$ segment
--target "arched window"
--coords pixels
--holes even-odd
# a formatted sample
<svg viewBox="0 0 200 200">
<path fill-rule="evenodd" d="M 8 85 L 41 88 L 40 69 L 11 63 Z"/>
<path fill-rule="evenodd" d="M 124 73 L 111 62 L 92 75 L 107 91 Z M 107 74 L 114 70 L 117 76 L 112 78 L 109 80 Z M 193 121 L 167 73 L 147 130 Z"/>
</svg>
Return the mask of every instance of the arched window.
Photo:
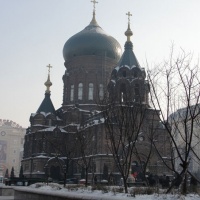
<svg viewBox="0 0 200 200">
<path fill-rule="evenodd" d="M 89 89 L 88 96 L 88 100 L 93 100 L 93 94 L 94 88 L 93 83 L 89 83 Z"/>
<path fill-rule="evenodd" d="M 125 76 L 126 78 L 126 71 L 124 71 L 122 73 L 124 78 Z"/>
<path fill-rule="evenodd" d="M 139 96 L 140 94 L 140 90 L 139 92 L 140 88 L 139 90 L 139 84 L 135 84 L 135 95 Z"/>
<path fill-rule="evenodd" d="M 65 103 L 67 100 L 67 87 L 65 90 Z"/>
<path fill-rule="evenodd" d="M 138 72 L 136 70 L 134 73 L 134 77 L 137 78 L 138 76 Z"/>
<path fill-rule="evenodd" d="M 103 88 L 103 84 L 100 84 L 99 87 L 99 96 L 100 100 L 103 100 L 104 94 Z"/>
<path fill-rule="evenodd" d="M 48 119 L 48 125 L 51 126 L 52 124 L 52 119 Z"/>
<path fill-rule="evenodd" d="M 81 83 L 79 83 L 78 88 L 78 100 L 82 100 L 83 98 L 83 84 Z"/>
<path fill-rule="evenodd" d="M 135 96 L 135 101 L 137 102 L 141 101 L 140 90 L 139 84 L 135 84 L 134 88 Z"/>
<path fill-rule="evenodd" d="M 74 99 L 74 85 L 71 85 L 70 97 L 70 101 L 73 101 Z"/>
<path fill-rule="evenodd" d="M 120 101 L 123 102 L 127 99 L 126 88 L 126 86 L 123 82 L 120 86 Z"/>
</svg>

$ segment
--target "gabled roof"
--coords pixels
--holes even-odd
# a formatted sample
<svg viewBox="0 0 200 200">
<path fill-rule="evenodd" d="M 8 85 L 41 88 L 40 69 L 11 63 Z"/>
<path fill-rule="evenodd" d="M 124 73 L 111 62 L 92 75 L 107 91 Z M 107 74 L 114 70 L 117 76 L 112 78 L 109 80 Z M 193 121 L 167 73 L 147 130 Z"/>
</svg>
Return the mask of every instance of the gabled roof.
<svg viewBox="0 0 200 200">
<path fill-rule="evenodd" d="M 45 97 L 42 102 L 36 113 L 44 112 L 45 113 L 50 113 L 55 114 L 55 109 L 52 102 L 50 97 L 50 93 L 45 93 Z"/>
</svg>

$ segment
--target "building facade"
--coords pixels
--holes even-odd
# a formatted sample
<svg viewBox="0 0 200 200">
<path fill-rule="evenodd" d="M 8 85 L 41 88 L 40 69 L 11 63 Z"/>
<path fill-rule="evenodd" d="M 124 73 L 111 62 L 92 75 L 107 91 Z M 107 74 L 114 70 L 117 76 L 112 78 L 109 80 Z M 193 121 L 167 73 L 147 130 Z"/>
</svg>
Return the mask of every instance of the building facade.
<svg viewBox="0 0 200 200">
<path fill-rule="evenodd" d="M 4 176 L 5 175 L 7 168 L 9 173 L 10 173 L 13 166 L 16 177 L 17 175 L 18 177 L 20 170 L 21 162 L 23 154 L 23 148 L 25 132 L 26 132 L 25 129 L 16 123 L 10 120 L 8 120 L 0 119 L 0 175 Z"/>
<path fill-rule="evenodd" d="M 95 173 L 99 180 L 103 179 L 103 174 L 106 168 L 108 172 L 119 176 L 119 172 L 111 154 L 107 146 L 106 135 L 105 118 L 102 113 L 103 108 L 106 106 L 104 100 L 108 94 L 110 101 L 120 100 L 129 97 L 132 102 L 142 105 L 147 109 L 150 117 L 154 122 L 154 132 L 156 129 L 156 134 L 165 135 L 164 129 L 159 122 L 158 111 L 151 109 L 148 101 L 149 86 L 144 68 L 141 68 L 133 51 L 133 45 L 130 38 L 132 34 L 129 21 L 127 30 L 125 33 L 127 40 L 125 44 L 125 49 L 122 56 L 121 47 L 117 40 L 105 32 L 97 23 L 94 9 L 91 23 L 84 29 L 67 40 L 63 49 L 63 54 L 65 61 L 65 71 L 63 77 L 63 100 L 61 108 L 55 109 L 50 98 L 50 86 L 52 85 L 49 74 L 45 84 L 46 88 L 45 97 L 36 113 L 31 114 L 30 121 L 30 126 L 27 130 L 25 137 L 24 152 L 24 156 L 22 162 L 25 177 L 45 177 L 49 176 L 56 180 L 68 177 L 76 177 L 80 179 L 84 177 L 85 169 L 90 175 L 90 180 Z M 143 153 L 149 144 L 147 135 L 144 132 L 141 136 L 142 140 L 137 144 Z M 157 166 L 158 156 L 155 154 L 148 169 L 154 169 L 153 173 L 157 173 L 154 166 Z M 146 119 L 144 127 L 150 126 L 149 122 L 151 121 Z M 162 141 L 159 146 L 165 147 L 166 141 Z M 167 155 L 167 148 L 163 150 L 163 155 Z"/>
</svg>

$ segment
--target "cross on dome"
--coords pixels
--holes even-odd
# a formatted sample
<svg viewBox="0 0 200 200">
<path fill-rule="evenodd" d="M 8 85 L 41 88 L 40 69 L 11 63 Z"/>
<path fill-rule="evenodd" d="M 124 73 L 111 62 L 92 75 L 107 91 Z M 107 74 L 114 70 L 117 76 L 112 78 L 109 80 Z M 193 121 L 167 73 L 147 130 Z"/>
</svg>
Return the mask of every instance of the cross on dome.
<svg viewBox="0 0 200 200">
<path fill-rule="evenodd" d="M 128 15 L 128 21 L 130 24 L 130 17 L 133 15 L 129 12 L 125 14 Z"/>
<path fill-rule="evenodd" d="M 49 68 L 48 71 L 50 75 L 50 68 L 51 68 L 53 67 L 49 64 L 50 65 L 45 66 Z"/>
<path fill-rule="evenodd" d="M 91 0 L 91 1 L 93 4 L 93 17 L 91 23 L 90 21 L 90 25 L 98 25 L 95 18 L 95 14 L 96 4 L 99 3 L 95 0 Z"/>
<path fill-rule="evenodd" d="M 126 32 L 125 33 L 126 37 L 127 35 L 127 41 L 131 42 L 130 41 L 130 37 L 134 34 L 133 33 L 130 28 L 130 17 L 133 15 L 129 12 L 125 14 L 128 15 L 128 28 Z"/>
<path fill-rule="evenodd" d="M 91 1 L 93 4 L 94 12 L 96 8 L 96 4 L 99 3 L 95 0 L 91 0 Z"/>
<path fill-rule="evenodd" d="M 46 87 L 46 92 L 44 93 L 49 94 L 50 94 L 50 87 L 52 86 L 52 82 L 50 80 L 50 69 L 53 67 L 49 64 L 48 66 L 45 66 L 49 68 L 48 71 L 48 76 L 47 80 L 44 84 Z"/>
</svg>

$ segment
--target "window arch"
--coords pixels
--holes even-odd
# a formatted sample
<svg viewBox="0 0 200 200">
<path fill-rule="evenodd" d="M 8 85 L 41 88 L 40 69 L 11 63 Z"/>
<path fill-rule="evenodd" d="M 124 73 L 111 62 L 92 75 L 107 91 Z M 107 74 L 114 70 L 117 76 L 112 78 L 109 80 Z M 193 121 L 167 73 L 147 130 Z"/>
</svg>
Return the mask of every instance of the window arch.
<svg viewBox="0 0 200 200">
<path fill-rule="evenodd" d="M 70 96 L 70 101 L 73 101 L 74 99 L 74 85 L 71 85 Z"/>
<path fill-rule="evenodd" d="M 94 87 L 93 83 L 89 83 L 89 87 L 88 96 L 88 100 L 93 100 L 93 97 Z"/>
<path fill-rule="evenodd" d="M 78 88 L 78 100 L 82 100 L 83 98 L 83 83 L 79 83 Z"/>
<path fill-rule="evenodd" d="M 104 94 L 103 88 L 103 84 L 100 84 L 99 87 L 99 96 L 100 100 L 103 100 Z"/>
</svg>

